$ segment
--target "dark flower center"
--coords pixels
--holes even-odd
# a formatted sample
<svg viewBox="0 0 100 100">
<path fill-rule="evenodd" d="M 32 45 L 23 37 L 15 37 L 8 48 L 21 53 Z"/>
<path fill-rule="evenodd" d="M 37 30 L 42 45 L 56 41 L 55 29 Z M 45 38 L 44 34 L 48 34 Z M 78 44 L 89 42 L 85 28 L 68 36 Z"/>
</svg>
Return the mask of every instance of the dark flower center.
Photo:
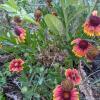
<svg viewBox="0 0 100 100">
<path fill-rule="evenodd" d="M 91 25 L 96 27 L 97 26 L 100 24 L 100 17 L 96 16 L 90 16 L 90 20 L 89 20 Z"/>
<path fill-rule="evenodd" d="M 81 40 L 78 45 L 80 49 L 84 50 L 88 48 L 88 42 L 85 40 Z"/>
<path fill-rule="evenodd" d="M 71 78 L 74 80 L 76 80 L 77 76 L 77 74 L 73 73 L 72 72 Z"/>
<path fill-rule="evenodd" d="M 34 17 L 35 15 L 35 18 L 39 19 L 42 15 L 41 10 L 37 9 L 35 12 Z"/>
<path fill-rule="evenodd" d="M 20 17 L 16 16 L 15 15 L 14 20 L 16 23 L 21 23 L 22 21 Z"/>
<path fill-rule="evenodd" d="M 16 35 L 20 36 L 21 32 L 22 33 L 20 28 L 18 27 L 17 26 L 14 30 Z"/>
</svg>

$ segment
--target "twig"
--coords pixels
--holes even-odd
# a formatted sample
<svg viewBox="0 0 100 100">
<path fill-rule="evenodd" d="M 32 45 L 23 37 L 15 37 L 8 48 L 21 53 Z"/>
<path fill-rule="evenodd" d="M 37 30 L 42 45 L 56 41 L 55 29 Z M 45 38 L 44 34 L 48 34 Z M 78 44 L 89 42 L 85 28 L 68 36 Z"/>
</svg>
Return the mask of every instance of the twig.
<svg viewBox="0 0 100 100">
<path fill-rule="evenodd" d="M 85 95 L 86 100 L 95 100 L 94 96 L 93 95 L 92 90 L 88 83 L 89 81 L 89 80 L 85 82 L 83 83 L 85 84 L 80 84 L 79 87 L 80 91 Z M 82 62 L 80 60 L 79 71 L 81 76 L 83 81 L 84 81 L 84 80 L 87 76 L 84 70 L 83 69 L 84 66 L 82 66 Z"/>
</svg>

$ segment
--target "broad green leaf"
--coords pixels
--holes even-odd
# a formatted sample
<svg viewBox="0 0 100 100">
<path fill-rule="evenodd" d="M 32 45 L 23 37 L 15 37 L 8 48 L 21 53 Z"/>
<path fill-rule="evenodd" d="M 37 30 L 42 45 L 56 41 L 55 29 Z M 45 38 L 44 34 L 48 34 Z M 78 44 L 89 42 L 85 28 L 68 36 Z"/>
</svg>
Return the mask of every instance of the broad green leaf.
<svg viewBox="0 0 100 100">
<path fill-rule="evenodd" d="M 8 0 L 6 4 L 7 4 L 13 8 L 17 10 L 18 8 L 16 3 L 15 0 Z"/>
<path fill-rule="evenodd" d="M 50 14 L 47 14 L 44 18 L 45 21 L 48 27 L 52 32 L 61 34 L 64 33 L 63 24 L 62 23 L 57 17 Z"/>
<path fill-rule="evenodd" d="M 8 0 L 5 4 L 1 4 L 0 7 L 1 8 L 9 12 L 17 12 L 18 8 L 16 3 L 15 0 Z"/>
<path fill-rule="evenodd" d="M 9 12 L 17 12 L 17 10 L 10 6 L 6 4 L 1 4 L 0 7 L 1 8 Z"/>
</svg>

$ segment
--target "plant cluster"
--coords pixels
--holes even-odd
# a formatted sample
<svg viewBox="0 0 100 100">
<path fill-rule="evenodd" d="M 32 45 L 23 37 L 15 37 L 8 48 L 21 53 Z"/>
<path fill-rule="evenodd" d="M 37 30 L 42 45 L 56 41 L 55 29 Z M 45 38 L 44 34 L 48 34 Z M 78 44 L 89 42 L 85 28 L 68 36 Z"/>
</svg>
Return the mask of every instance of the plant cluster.
<svg viewBox="0 0 100 100">
<path fill-rule="evenodd" d="M 81 84 L 83 80 L 80 73 L 78 69 L 80 62 L 84 63 L 85 65 L 90 66 L 89 64 L 93 62 L 96 56 L 100 54 L 99 48 L 100 38 L 99 40 L 100 34 L 100 17 L 97 10 L 94 10 L 97 2 L 94 2 L 90 8 L 82 4 L 81 0 L 60 0 L 56 3 L 51 0 L 45 0 L 44 5 L 43 6 L 39 5 L 35 8 L 27 5 L 34 2 L 35 0 L 29 2 L 26 0 L 9 0 L 0 5 L 0 9 L 5 13 L 5 19 L 4 21 L 5 25 L 1 31 L 0 36 L 0 56 L 1 54 L 0 63 L 1 68 L 0 73 L 0 100 L 10 100 L 9 98 L 20 100 L 75 100 L 79 100 L 80 96 L 79 95 L 79 84 Z M 86 67 L 89 71 L 93 71 L 91 67 Z M 3 27 L 3 22 L 2 25 Z"/>
</svg>

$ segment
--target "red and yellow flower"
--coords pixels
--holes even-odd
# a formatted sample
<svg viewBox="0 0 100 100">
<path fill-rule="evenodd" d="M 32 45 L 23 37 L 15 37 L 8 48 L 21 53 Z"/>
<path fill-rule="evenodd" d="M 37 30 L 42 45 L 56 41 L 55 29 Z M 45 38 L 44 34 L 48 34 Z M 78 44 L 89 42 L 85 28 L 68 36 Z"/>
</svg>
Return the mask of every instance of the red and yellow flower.
<svg viewBox="0 0 100 100">
<path fill-rule="evenodd" d="M 16 26 L 14 29 L 14 31 L 17 37 L 17 40 L 20 42 L 25 42 L 26 32 L 26 30 L 19 26 Z"/>
<path fill-rule="evenodd" d="M 88 20 L 86 20 L 83 26 L 84 28 L 84 33 L 85 33 L 89 36 L 100 36 L 100 17 L 98 16 L 97 15 L 97 11 L 93 11 L 91 16 L 90 16 Z"/>
<path fill-rule="evenodd" d="M 81 77 L 77 69 L 67 69 L 65 72 L 66 79 L 70 80 L 74 85 L 79 85 L 81 81 Z"/>
<path fill-rule="evenodd" d="M 71 44 L 75 44 L 73 47 L 72 51 L 76 56 L 80 57 L 84 57 L 86 54 L 88 50 L 91 46 L 91 44 L 87 41 L 83 39 L 79 38 L 76 39 L 71 42 Z"/>
<path fill-rule="evenodd" d="M 61 85 L 59 85 L 54 89 L 53 94 L 53 100 L 79 100 L 79 93 L 76 88 L 73 88 L 73 89 L 69 91 L 65 90 L 67 91 L 63 90 L 63 89 Z"/>
<path fill-rule="evenodd" d="M 9 69 L 11 72 L 19 72 L 23 70 L 23 66 L 24 62 L 22 59 L 14 59 L 10 62 Z"/>
</svg>

